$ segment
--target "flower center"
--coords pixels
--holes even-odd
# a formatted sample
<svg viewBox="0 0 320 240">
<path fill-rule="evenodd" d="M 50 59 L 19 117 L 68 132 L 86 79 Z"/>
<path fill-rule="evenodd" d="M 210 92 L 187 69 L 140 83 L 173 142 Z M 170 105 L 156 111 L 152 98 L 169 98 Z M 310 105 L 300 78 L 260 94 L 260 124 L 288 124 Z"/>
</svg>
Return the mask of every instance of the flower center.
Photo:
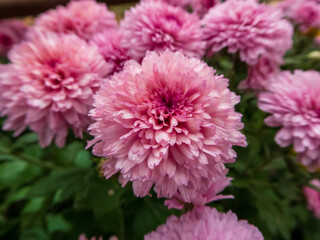
<svg viewBox="0 0 320 240">
<path fill-rule="evenodd" d="M 13 43 L 12 39 L 8 36 L 6 35 L 0 35 L 0 41 L 1 45 L 7 46 L 11 46 Z"/>
</svg>

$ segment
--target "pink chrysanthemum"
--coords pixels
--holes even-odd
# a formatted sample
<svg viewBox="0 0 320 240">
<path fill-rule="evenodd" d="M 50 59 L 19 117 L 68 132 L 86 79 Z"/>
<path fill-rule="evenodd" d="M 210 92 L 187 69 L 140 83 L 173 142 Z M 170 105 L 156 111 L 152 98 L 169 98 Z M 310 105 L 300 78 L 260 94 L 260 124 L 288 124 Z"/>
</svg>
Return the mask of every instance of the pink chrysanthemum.
<svg viewBox="0 0 320 240">
<path fill-rule="evenodd" d="M 196 13 L 201 17 L 206 13 L 207 13 L 209 9 L 215 6 L 219 3 L 220 3 L 220 0 L 143 0 L 146 1 L 150 1 L 148 2 L 160 1 L 169 3 L 170 5 L 177 6 L 181 7 L 187 10 L 191 9 L 192 11 Z"/>
<path fill-rule="evenodd" d="M 255 226 L 250 224 L 245 220 L 238 220 L 237 216 L 230 211 L 226 213 L 221 213 L 214 209 L 207 207 L 202 207 L 200 208 L 196 208 L 192 211 L 185 214 L 180 217 L 172 216 L 167 219 L 166 224 L 160 226 L 155 231 L 145 235 L 144 240 L 201 240 L 230 240 L 234 239 L 241 240 L 263 240 L 263 237 L 261 233 Z"/>
<path fill-rule="evenodd" d="M 15 135 L 19 135 L 27 126 L 33 131 L 39 134 L 39 142 L 42 147 L 48 146 L 54 138 L 59 147 L 63 147 L 69 128 L 73 129 L 74 134 L 81 137 L 83 132 L 87 127 L 89 123 L 88 111 L 91 107 L 93 98 L 92 96 L 100 86 L 101 78 L 111 67 L 105 62 L 95 46 L 90 46 L 83 40 L 74 35 L 63 35 L 59 36 L 52 33 L 46 33 L 34 32 L 30 37 L 29 42 L 23 42 L 12 49 L 9 53 L 9 57 L 11 64 L 0 67 L 0 105 L 1 116 L 8 116 L 3 128 L 6 130 L 15 130 Z"/>
<path fill-rule="evenodd" d="M 121 27 L 124 35 L 123 38 L 124 46 L 129 49 L 129 55 L 136 60 L 141 60 L 145 55 L 148 50 L 155 51 L 163 51 L 167 49 L 174 51 L 180 50 L 187 56 L 201 58 L 204 54 L 205 43 L 202 39 L 202 31 L 198 17 L 194 14 L 190 14 L 178 7 L 174 7 L 164 2 L 143 2 L 138 5 L 125 12 L 125 17 L 121 23 Z"/>
<path fill-rule="evenodd" d="M 0 55 L 4 55 L 5 56 L 10 49 L 16 44 L 22 41 L 26 32 L 28 28 L 21 20 L 1 20 L 0 23 Z"/>
<path fill-rule="evenodd" d="M 310 187 L 304 187 L 303 190 L 308 203 L 308 208 L 313 212 L 316 217 L 320 219 L 320 192 L 317 190 Z M 320 189 L 320 181 L 317 179 L 315 179 L 311 181 L 311 184 Z"/>
<path fill-rule="evenodd" d="M 242 89 L 247 89 L 264 90 L 268 84 L 270 76 L 280 71 L 279 65 L 281 64 L 276 58 L 276 60 L 264 57 L 260 57 L 257 63 L 257 64 L 250 66 L 249 64 L 248 69 L 248 77 L 243 81 L 239 84 L 239 88 Z"/>
<path fill-rule="evenodd" d="M 184 207 L 186 203 L 191 203 L 195 206 L 202 206 L 210 202 L 215 201 L 222 199 L 233 198 L 233 195 L 226 195 L 218 194 L 231 184 L 231 178 L 223 177 L 219 177 L 219 178 L 211 180 L 204 178 L 200 180 L 202 184 L 200 189 L 188 189 L 188 194 L 184 194 L 184 192 L 179 192 L 175 194 L 173 198 L 165 201 L 165 206 L 166 204 L 170 210 L 172 208 L 181 209 Z M 185 198 L 189 201 L 184 201 Z"/>
<path fill-rule="evenodd" d="M 92 43 L 98 46 L 101 55 L 103 56 L 107 63 L 112 64 L 113 68 L 111 73 L 117 72 L 122 70 L 123 67 L 125 62 L 131 58 L 128 55 L 128 49 L 124 47 L 123 48 L 122 41 L 123 35 L 121 31 L 119 30 L 109 30 L 102 33 L 99 33 L 95 35 L 92 39 Z"/>
<path fill-rule="evenodd" d="M 86 40 L 90 40 L 94 34 L 104 31 L 108 29 L 117 27 L 117 23 L 115 19 L 115 14 L 107 9 L 105 4 L 98 3 L 93 0 L 83 0 L 79 1 L 71 1 L 66 7 L 60 6 L 53 10 L 50 10 L 42 14 L 36 19 L 35 23 L 35 27 L 39 28 L 45 31 L 51 31 L 57 33 L 73 33 Z"/>
<path fill-rule="evenodd" d="M 259 4 L 254 0 L 245 0 L 241 1 L 233 0 L 229 0 L 211 9 L 203 19 L 204 31 L 204 38 L 207 42 L 207 45 L 210 50 L 209 54 L 219 51 L 224 48 L 227 48 L 229 53 L 234 53 L 239 52 L 240 59 L 250 65 L 256 65 L 260 56 L 275 58 L 275 56 L 282 57 L 287 50 L 291 48 L 293 29 L 290 23 L 286 20 L 282 19 L 282 15 L 281 11 L 265 4 Z"/>
<path fill-rule="evenodd" d="M 320 168 L 320 85 L 320 74 L 315 71 L 304 71 L 297 70 L 292 74 L 289 72 L 284 72 L 274 75 L 270 79 L 270 84 L 267 88 L 267 92 L 259 94 L 259 108 L 266 112 L 273 114 L 266 119 L 265 123 L 270 126 L 275 127 L 282 127 L 276 136 L 275 141 L 282 147 L 286 147 L 292 143 L 296 152 L 300 154 L 301 163 L 306 166 L 311 170 Z"/>
<path fill-rule="evenodd" d="M 140 65 L 132 60 L 127 62 L 122 72 L 114 74 L 109 81 L 105 83 L 95 97 L 94 109 L 89 114 L 96 121 L 90 127 L 90 134 L 95 137 L 88 146 L 94 145 L 93 153 L 98 156 L 104 156 L 111 159 L 106 160 L 103 166 L 104 175 L 108 178 L 120 171 L 120 181 L 124 184 L 132 180 L 134 193 L 138 196 L 146 196 L 154 183 L 158 197 L 171 197 L 178 192 L 187 194 L 189 189 L 201 189 L 202 183 L 201 178 L 213 179 L 221 175 L 225 176 L 225 169 L 221 163 L 231 162 L 235 160 L 236 154 L 232 149 L 232 145 L 246 146 L 245 136 L 238 131 L 244 126 L 241 122 L 241 114 L 234 111 L 234 105 L 239 102 L 239 97 L 228 90 L 228 80 L 221 76 L 215 75 L 215 71 L 203 62 L 195 58 L 189 59 L 180 52 L 173 53 L 168 50 L 161 54 L 149 52 Z"/>
</svg>

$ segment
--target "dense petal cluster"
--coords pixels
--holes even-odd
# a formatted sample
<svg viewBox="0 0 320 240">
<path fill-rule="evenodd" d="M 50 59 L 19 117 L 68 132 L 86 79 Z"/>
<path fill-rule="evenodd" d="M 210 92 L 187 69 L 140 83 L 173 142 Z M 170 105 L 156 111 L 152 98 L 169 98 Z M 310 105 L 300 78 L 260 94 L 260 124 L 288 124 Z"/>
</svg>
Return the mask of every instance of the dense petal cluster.
<svg viewBox="0 0 320 240">
<path fill-rule="evenodd" d="M 260 56 L 273 58 L 277 57 L 281 59 L 285 52 L 291 48 L 293 29 L 290 23 L 286 20 L 282 19 L 282 11 L 264 4 L 259 4 L 253 0 L 245 0 L 241 1 L 233 0 L 229 0 L 214 7 L 205 15 L 202 21 L 204 26 L 204 37 L 210 50 L 210 54 L 221 50 L 226 47 L 229 53 L 234 53 L 239 52 L 240 59 L 250 65 L 256 65 Z"/>
<path fill-rule="evenodd" d="M 314 214 L 317 218 L 320 218 L 320 192 L 317 190 L 310 187 L 304 187 L 304 189 L 303 189 L 306 199 L 307 199 L 308 207 Z M 320 181 L 317 179 L 313 179 L 311 182 L 311 184 L 320 189 Z"/>
<path fill-rule="evenodd" d="M 30 37 L 29 41 L 23 42 L 13 48 L 9 53 L 9 57 L 11 64 L 1 66 L 0 71 L 0 106 L 1 116 L 8 116 L 3 127 L 6 130 L 15 130 L 15 135 L 19 135 L 26 127 L 39 134 L 39 142 L 42 147 L 48 146 L 54 138 L 57 145 L 61 147 L 65 144 L 65 140 L 68 132 L 68 128 L 72 129 L 75 135 L 81 137 L 83 132 L 91 121 L 87 114 L 93 101 L 93 95 L 100 86 L 101 78 L 104 75 L 112 68 L 105 62 L 95 46 L 90 46 L 83 40 L 74 35 L 57 35 L 53 33 L 48 33 L 34 32 Z"/>
<path fill-rule="evenodd" d="M 90 127 L 90 134 L 96 137 L 88 145 L 94 145 L 93 153 L 98 156 L 104 156 L 109 159 L 104 162 L 103 167 L 104 174 L 107 178 L 120 171 L 120 181 L 124 184 L 132 180 L 134 193 L 138 196 L 145 196 L 154 184 L 159 197 L 171 197 L 178 192 L 183 193 L 183 201 L 188 201 L 188 189 L 201 189 L 202 183 L 201 178 L 214 179 L 221 175 L 225 176 L 226 170 L 221 163 L 234 162 L 236 154 L 232 149 L 232 145 L 246 146 L 245 136 L 238 131 L 244 126 L 241 122 L 241 114 L 235 112 L 234 107 L 239 101 L 239 97 L 228 90 L 228 80 L 221 76 L 215 75 L 215 71 L 203 62 L 195 58 L 188 59 L 180 52 L 174 53 L 168 50 L 161 54 L 150 51 L 143 60 L 141 65 L 131 59 L 126 63 L 123 71 L 115 74 L 101 87 L 95 98 L 94 109 L 89 113 L 95 122 Z"/>
<path fill-rule="evenodd" d="M 114 13 L 108 10 L 105 4 L 100 4 L 92 0 L 82 0 L 80 1 L 71 1 L 66 7 L 62 6 L 58 6 L 56 9 L 50 10 L 42 14 L 36 19 L 35 23 L 35 27 L 43 29 L 45 31 L 49 31 L 66 34 L 67 33 L 73 33 L 86 40 L 90 40 L 94 34 L 104 31 L 111 28 L 116 28 L 117 24 Z"/>
<path fill-rule="evenodd" d="M 264 90 L 268 84 L 269 82 L 270 77 L 274 74 L 279 72 L 280 70 L 279 65 L 282 63 L 277 60 L 279 59 L 273 59 L 265 57 L 260 57 L 257 63 L 257 64 L 248 66 L 248 75 L 246 79 L 239 84 L 239 88 L 242 89 L 247 89 Z"/>
<path fill-rule="evenodd" d="M 16 44 L 22 41 L 26 32 L 28 28 L 21 20 L 1 20 L 0 23 L 0 55 L 4 55 L 5 56 L 10 49 Z"/>
<path fill-rule="evenodd" d="M 226 195 L 218 194 L 231 184 L 231 178 L 224 177 L 220 177 L 216 179 L 208 179 L 204 178 L 200 180 L 202 183 L 200 189 L 188 189 L 188 195 L 183 192 L 179 192 L 173 196 L 173 198 L 165 201 L 165 205 L 167 205 L 169 209 L 174 208 L 178 209 L 182 209 L 185 205 L 191 203 L 195 206 L 202 206 L 210 202 L 215 201 L 222 199 L 233 198 L 233 195 Z"/>
<path fill-rule="evenodd" d="M 156 231 L 150 233 L 144 236 L 144 240 L 199 240 L 231 240 L 235 239 L 240 240 L 263 240 L 263 237 L 261 233 L 255 226 L 250 224 L 245 220 L 238 220 L 237 216 L 230 211 L 227 213 L 221 213 L 214 209 L 207 207 L 200 208 L 196 208 L 192 211 L 185 214 L 180 217 L 172 216 L 168 218 L 166 224 L 159 226 Z"/>
<path fill-rule="evenodd" d="M 174 51 L 181 50 L 185 56 L 201 58 L 204 55 L 205 43 L 202 39 L 202 31 L 198 17 L 194 14 L 190 14 L 179 7 L 175 7 L 163 2 L 157 2 L 143 2 L 136 6 L 125 12 L 125 16 L 121 24 L 124 36 L 123 37 L 124 46 L 129 49 L 129 55 L 136 60 L 141 60 L 145 55 L 148 50 L 161 52 L 167 49 Z"/>
<path fill-rule="evenodd" d="M 266 112 L 273 114 L 266 119 L 265 123 L 270 126 L 275 127 L 282 127 L 277 134 L 275 139 L 278 144 L 283 147 L 293 144 L 295 150 L 300 156 L 301 163 L 306 166 L 311 170 L 320 168 L 320 85 L 320 74 L 315 71 L 304 71 L 296 70 L 293 74 L 289 72 L 283 72 L 272 76 L 267 91 L 259 95 L 259 108 Z"/>
<path fill-rule="evenodd" d="M 96 34 L 92 39 L 92 43 L 98 46 L 100 53 L 104 58 L 107 63 L 112 65 L 113 67 L 111 74 L 122 70 L 125 62 L 131 58 L 128 55 L 128 49 L 123 46 L 122 43 L 123 33 L 118 29 L 111 29 L 113 30 L 108 30 L 101 33 Z"/>
</svg>

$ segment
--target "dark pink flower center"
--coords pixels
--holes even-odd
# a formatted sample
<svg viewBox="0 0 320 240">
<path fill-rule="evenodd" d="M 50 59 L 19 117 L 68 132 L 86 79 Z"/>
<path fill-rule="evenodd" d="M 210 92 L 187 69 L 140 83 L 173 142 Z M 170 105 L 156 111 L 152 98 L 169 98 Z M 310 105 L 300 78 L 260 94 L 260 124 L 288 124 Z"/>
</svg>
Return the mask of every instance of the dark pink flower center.
<svg viewBox="0 0 320 240">
<path fill-rule="evenodd" d="M 0 35 L 0 44 L 4 46 L 11 46 L 13 43 L 12 37 L 11 39 L 10 36 L 6 35 Z"/>
</svg>

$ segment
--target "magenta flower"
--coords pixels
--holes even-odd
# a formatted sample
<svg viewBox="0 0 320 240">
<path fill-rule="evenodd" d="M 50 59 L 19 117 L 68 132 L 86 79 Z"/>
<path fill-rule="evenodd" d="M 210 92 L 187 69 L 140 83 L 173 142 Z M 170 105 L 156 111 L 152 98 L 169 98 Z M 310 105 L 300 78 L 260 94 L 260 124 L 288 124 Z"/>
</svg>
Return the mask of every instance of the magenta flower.
<svg viewBox="0 0 320 240">
<path fill-rule="evenodd" d="M 202 39 L 202 31 L 200 27 L 200 23 L 198 17 L 194 14 L 190 14 L 178 7 L 174 7 L 164 2 L 142 2 L 125 13 L 125 17 L 121 23 L 121 27 L 123 32 L 123 42 L 125 47 L 129 49 L 129 55 L 133 58 L 139 61 L 143 58 L 148 50 L 161 52 L 167 49 L 174 51 L 181 50 L 185 56 L 201 58 L 204 54 L 205 43 Z"/>
<path fill-rule="evenodd" d="M 93 146 L 93 154 L 108 158 L 103 165 L 104 176 L 108 178 L 120 171 L 120 182 L 124 185 L 129 181 L 133 181 L 133 189 L 136 196 L 145 196 L 154 184 L 159 197 L 171 197 L 178 192 L 188 194 L 189 188 L 192 194 L 195 189 L 201 189 L 202 184 L 201 179 L 214 179 L 221 175 L 225 176 L 226 170 L 222 164 L 235 161 L 236 154 L 232 149 L 232 145 L 246 146 L 245 136 L 238 131 L 244 126 L 241 122 L 241 114 L 235 112 L 234 107 L 239 101 L 239 97 L 228 90 L 228 80 L 221 76 L 215 75 L 215 71 L 203 62 L 194 58 L 190 59 L 186 57 L 180 52 L 173 53 L 168 50 L 161 54 L 150 51 L 143 60 L 141 65 L 132 60 L 127 62 L 122 72 L 114 74 L 101 88 L 95 97 L 94 109 L 89 113 L 95 122 L 90 127 L 90 134 L 95 137 L 87 146 Z M 190 199 L 182 195 L 184 202 Z"/>
<path fill-rule="evenodd" d="M 296 70 L 293 74 L 289 72 L 284 72 L 273 75 L 270 79 L 270 83 L 266 92 L 259 94 L 259 108 L 273 115 L 265 119 L 265 123 L 269 126 L 274 127 L 281 127 L 275 138 L 276 142 L 282 147 L 286 147 L 293 144 L 295 150 L 299 155 L 302 164 L 313 170 L 320 168 L 320 100 L 319 96 L 320 86 L 320 74 L 315 71 L 304 71 Z"/>
<path fill-rule="evenodd" d="M 1 55 L 5 56 L 12 47 L 22 41 L 26 32 L 28 28 L 21 20 L 1 20 L 0 23 L 0 55 Z"/>
<path fill-rule="evenodd" d="M 260 57 L 257 63 L 257 64 L 250 66 L 249 64 L 248 69 L 248 77 L 243 81 L 239 84 L 239 88 L 242 89 L 247 89 L 264 90 L 268 84 L 269 82 L 269 78 L 274 74 L 279 72 L 280 70 L 279 65 L 283 62 L 280 62 L 276 59 L 272 59 L 264 57 Z"/>
<path fill-rule="evenodd" d="M 183 192 L 179 192 L 175 194 L 173 198 L 165 201 L 165 206 L 166 204 L 170 210 L 172 208 L 181 209 L 184 207 L 186 203 L 191 203 L 195 206 L 202 206 L 210 202 L 219 200 L 224 199 L 233 198 L 233 195 L 226 195 L 218 194 L 231 184 L 231 178 L 224 177 L 220 177 L 216 179 L 207 179 L 205 178 L 201 179 L 202 184 L 200 189 L 188 189 L 188 193 L 185 197 Z M 188 198 L 187 202 L 184 200 Z"/>
<path fill-rule="evenodd" d="M 42 147 L 48 146 L 54 138 L 56 144 L 60 147 L 64 146 L 69 127 L 71 128 L 76 136 L 82 137 L 82 133 L 87 127 L 90 122 L 88 115 L 88 111 L 91 107 L 93 100 L 92 96 L 97 90 L 101 83 L 101 77 L 107 73 L 112 68 L 103 59 L 95 46 L 90 46 L 83 40 L 74 35 L 63 35 L 59 36 L 52 33 L 42 33 L 35 31 L 30 37 L 29 41 L 23 42 L 12 49 L 9 53 L 9 58 L 12 64 L 1 66 L 0 71 L 0 90 L 3 94 L 0 97 L 0 110 L 2 116 L 8 116 L 3 126 L 4 130 L 14 130 L 17 137 L 26 127 L 39 134 L 39 142 Z"/>
<path fill-rule="evenodd" d="M 311 210 L 314 214 L 316 217 L 320 219 L 320 192 L 310 187 L 304 187 L 303 189 L 305 196 L 307 200 L 309 210 Z M 320 189 L 320 181 L 317 179 L 313 179 L 311 182 L 311 184 Z"/>
<path fill-rule="evenodd" d="M 203 207 L 201 208 L 196 208 L 179 217 L 172 216 L 167 219 L 166 224 L 159 226 L 155 231 L 145 235 L 144 240 L 193 240 L 197 239 L 206 240 L 230 240 L 234 239 L 241 240 L 263 240 L 263 237 L 261 233 L 255 226 L 250 224 L 245 220 L 238 220 L 237 216 L 230 211 L 226 213 L 221 213 L 214 209 L 207 207 Z"/>
<path fill-rule="evenodd" d="M 125 62 L 131 58 L 128 55 L 128 49 L 123 46 L 122 43 L 123 33 L 119 30 L 109 30 L 102 33 L 99 33 L 95 35 L 92 39 L 92 43 L 98 46 L 100 53 L 104 58 L 107 63 L 112 65 L 113 67 L 111 74 L 122 70 Z"/>
<path fill-rule="evenodd" d="M 57 33 L 74 33 L 80 37 L 86 40 L 90 40 L 94 34 L 105 31 L 105 30 L 115 28 L 117 27 L 117 23 L 115 19 L 115 14 L 107 9 L 105 4 L 98 3 L 93 0 L 83 0 L 81 1 L 71 1 L 66 7 L 62 6 L 58 6 L 56 9 L 48 11 L 42 14 L 36 19 L 35 23 L 35 27 L 39 28 L 45 31 L 51 31 Z"/>
<path fill-rule="evenodd" d="M 292 44 L 292 39 L 293 29 L 290 23 L 286 20 L 282 19 L 281 11 L 272 7 L 263 4 L 259 4 L 254 0 L 247 0 L 241 1 L 233 0 L 229 0 L 212 8 L 204 17 L 202 21 L 204 28 L 204 38 L 207 42 L 207 47 L 210 49 L 209 54 L 215 53 L 227 47 L 229 53 L 234 53 L 238 52 L 241 60 L 251 65 L 256 65 L 260 56 L 273 58 L 277 55 L 280 59 L 287 50 L 291 48 Z"/>
</svg>

